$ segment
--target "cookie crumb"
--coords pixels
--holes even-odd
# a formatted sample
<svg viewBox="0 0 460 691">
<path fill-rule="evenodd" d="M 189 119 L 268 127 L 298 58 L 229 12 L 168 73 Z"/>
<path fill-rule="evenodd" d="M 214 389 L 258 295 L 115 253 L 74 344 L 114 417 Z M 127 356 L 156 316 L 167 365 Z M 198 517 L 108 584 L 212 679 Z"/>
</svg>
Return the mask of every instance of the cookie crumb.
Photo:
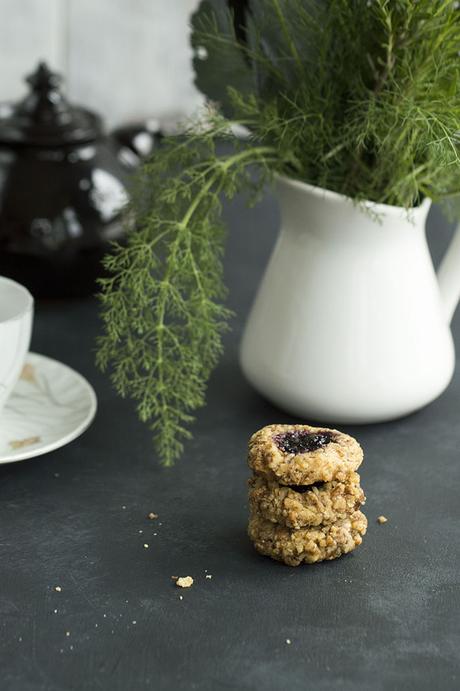
<svg viewBox="0 0 460 691">
<path fill-rule="evenodd" d="M 55 609 L 53 610 L 54 614 L 57 614 L 59 612 L 57 611 L 59 610 Z"/>
<path fill-rule="evenodd" d="M 70 631 L 66 631 L 66 634 L 65 634 L 68 638 L 70 635 Z"/>
<path fill-rule="evenodd" d="M 184 588 L 188 588 L 192 586 L 194 581 L 192 577 L 191 576 L 187 576 L 185 577 L 179 577 L 176 581 L 176 585 L 179 587 Z"/>
<path fill-rule="evenodd" d="M 387 522 L 388 520 L 384 515 L 380 515 L 377 519 L 377 520 L 379 524 L 383 524 Z"/>
<path fill-rule="evenodd" d="M 171 579 L 175 581 L 177 581 L 179 577 L 177 576 L 173 576 L 175 575 L 171 576 Z"/>
<path fill-rule="evenodd" d="M 289 645 L 291 645 L 291 641 L 288 637 L 286 640 L 286 644 Z"/>
<path fill-rule="evenodd" d="M 150 548 L 148 547 L 150 546 L 146 543 L 144 543 L 143 547 L 146 549 Z"/>
<path fill-rule="evenodd" d="M 183 596 L 181 594 L 179 597 L 180 600 L 183 600 Z"/>
<path fill-rule="evenodd" d="M 55 586 L 54 589 L 57 592 L 61 592 L 62 590 L 63 589 L 59 586 Z"/>
<path fill-rule="evenodd" d="M 122 508 L 124 511 L 126 509 L 126 505 L 122 505 L 121 509 Z"/>
<path fill-rule="evenodd" d="M 210 574 L 206 574 L 206 579 L 212 579 L 212 575 Z"/>
<path fill-rule="evenodd" d="M 148 519 L 153 520 L 158 518 L 159 517 L 158 514 L 157 514 L 153 512 L 149 512 L 147 516 Z"/>
<path fill-rule="evenodd" d="M 133 625 L 136 625 L 137 623 L 136 619 L 135 621 L 134 619 L 132 622 Z"/>
</svg>

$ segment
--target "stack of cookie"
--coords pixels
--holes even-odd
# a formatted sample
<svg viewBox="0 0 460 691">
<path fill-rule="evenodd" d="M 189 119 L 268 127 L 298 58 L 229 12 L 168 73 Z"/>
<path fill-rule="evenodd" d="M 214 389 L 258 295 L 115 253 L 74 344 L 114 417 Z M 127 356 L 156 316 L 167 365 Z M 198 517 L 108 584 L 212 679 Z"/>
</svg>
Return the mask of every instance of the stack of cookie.
<svg viewBox="0 0 460 691">
<path fill-rule="evenodd" d="M 250 480 L 250 516 L 248 533 L 258 552 L 295 567 L 303 562 L 312 563 L 336 558 L 355 549 L 361 543 L 367 527 L 367 519 L 359 509 L 365 500 L 357 470 L 363 459 L 362 449 L 355 439 L 336 430 L 300 425 L 270 425 L 255 433 L 250 439 L 248 461 L 254 475 Z"/>
</svg>

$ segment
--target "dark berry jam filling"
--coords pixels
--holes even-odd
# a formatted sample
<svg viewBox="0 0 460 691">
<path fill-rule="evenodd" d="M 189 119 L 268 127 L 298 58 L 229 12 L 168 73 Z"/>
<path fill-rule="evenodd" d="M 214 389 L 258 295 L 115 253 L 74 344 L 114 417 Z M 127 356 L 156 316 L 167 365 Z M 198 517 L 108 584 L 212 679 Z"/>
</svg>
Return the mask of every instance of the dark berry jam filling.
<svg viewBox="0 0 460 691">
<path fill-rule="evenodd" d="M 330 432 L 325 431 L 323 432 L 314 433 L 302 430 L 287 432 L 287 433 L 276 435 L 274 440 L 280 450 L 284 452 L 297 455 L 307 452 L 311 452 L 316 450 L 322 448 L 334 440 L 334 435 Z"/>
<path fill-rule="evenodd" d="M 323 486 L 326 482 L 320 481 L 307 485 L 285 485 L 290 489 L 301 494 L 305 493 L 309 491 L 315 487 L 319 488 Z"/>
</svg>

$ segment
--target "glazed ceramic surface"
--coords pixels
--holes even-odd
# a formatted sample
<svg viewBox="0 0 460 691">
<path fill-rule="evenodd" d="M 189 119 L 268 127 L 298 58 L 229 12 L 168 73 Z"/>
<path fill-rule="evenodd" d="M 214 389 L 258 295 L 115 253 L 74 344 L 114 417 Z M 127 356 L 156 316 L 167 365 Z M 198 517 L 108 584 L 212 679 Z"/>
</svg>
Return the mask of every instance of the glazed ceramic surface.
<svg viewBox="0 0 460 691">
<path fill-rule="evenodd" d="M 425 222 L 430 206 L 428 198 L 409 214 L 401 208 L 367 203 L 365 209 L 344 196 L 285 178 L 278 178 L 277 189 L 281 205 L 282 225 L 278 240 L 248 320 L 241 347 L 241 363 L 247 378 L 264 395 L 278 405 L 297 416 L 331 422 L 366 423 L 382 421 L 408 414 L 435 399 L 448 385 L 454 371 L 455 357 L 449 323 L 458 300 L 460 288 L 460 238 L 456 236 L 441 267 L 438 284 L 425 237 Z"/>
<path fill-rule="evenodd" d="M 30 344 L 33 318 L 33 299 L 29 292 L 21 285 L 7 278 L 0 277 L 0 425 L 2 418 L 1 411 L 19 376 Z"/>
<path fill-rule="evenodd" d="M 75 297 L 96 292 L 95 280 L 102 275 L 101 261 L 113 240 L 121 240 L 124 233 L 122 210 L 128 199 L 129 175 L 133 168 L 134 153 L 120 147 L 114 138 L 106 135 L 100 117 L 87 109 L 69 104 L 60 89 L 60 77 L 42 63 L 27 79 L 29 88 L 24 98 L 8 110 L 0 109 L 0 273 L 25 284 L 36 297 Z"/>
<path fill-rule="evenodd" d="M 79 374 L 64 364 L 41 355 L 29 353 L 27 357 L 20 377 L 0 416 L 0 463 L 7 463 L 22 460 L 47 453 L 67 444 L 83 433 L 91 423 L 95 415 L 97 407 L 96 395 L 90 384 Z"/>
</svg>

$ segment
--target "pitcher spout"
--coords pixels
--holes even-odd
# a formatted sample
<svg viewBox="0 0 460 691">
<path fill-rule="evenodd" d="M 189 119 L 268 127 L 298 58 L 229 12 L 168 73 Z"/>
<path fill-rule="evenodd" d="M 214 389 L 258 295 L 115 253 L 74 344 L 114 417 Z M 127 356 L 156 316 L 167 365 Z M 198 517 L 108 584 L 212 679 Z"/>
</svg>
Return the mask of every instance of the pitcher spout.
<svg viewBox="0 0 460 691">
<path fill-rule="evenodd" d="M 454 314 L 460 298 L 460 223 L 455 230 L 449 246 L 438 270 L 438 275 L 439 287 L 442 299 L 445 317 L 448 323 L 450 323 Z"/>
</svg>

